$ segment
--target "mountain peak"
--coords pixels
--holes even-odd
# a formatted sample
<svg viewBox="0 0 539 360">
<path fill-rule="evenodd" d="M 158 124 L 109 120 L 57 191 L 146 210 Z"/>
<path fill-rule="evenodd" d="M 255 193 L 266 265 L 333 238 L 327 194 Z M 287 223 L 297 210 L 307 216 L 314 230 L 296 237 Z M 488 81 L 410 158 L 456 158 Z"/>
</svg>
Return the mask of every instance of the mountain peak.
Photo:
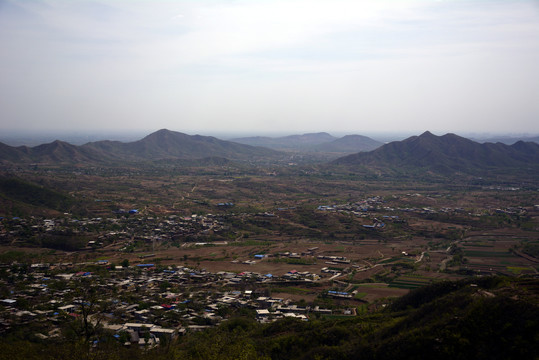
<svg viewBox="0 0 539 360">
<path fill-rule="evenodd" d="M 165 128 L 162 129 L 158 130 L 153 133 L 154 134 L 167 134 L 172 133 L 174 132 Z M 152 135 L 151 133 L 150 135 Z"/>
<path fill-rule="evenodd" d="M 146 136 L 146 138 L 150 138 L 159 137 L 170 135 L 176 133 L 172 131 L 167 129 L 160 129 L 160 130 L 153 132 Z"/>
<path fill-rule="evenodd" d="M 426 131 L 419 136 L 421 138 L 430 138 L 437 137 L 437 136 L 433 134 L 429 131 L 428 130 Z"/>
</svg>

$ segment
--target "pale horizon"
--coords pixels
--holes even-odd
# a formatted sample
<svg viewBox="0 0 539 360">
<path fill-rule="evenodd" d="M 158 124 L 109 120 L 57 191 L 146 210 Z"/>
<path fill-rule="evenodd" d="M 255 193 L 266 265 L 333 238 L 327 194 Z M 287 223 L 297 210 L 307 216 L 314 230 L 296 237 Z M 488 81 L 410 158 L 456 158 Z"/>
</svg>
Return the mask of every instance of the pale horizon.
<svg viewBox="0 0 539 360">
<path fill-rule="evenodd" d="M 42 133 L 112 133 L 127 132 L 148 133 L 163 128 L 190 134 L 290 135 L 325 131 L 331 134 L 419 134 L 427 130 L 437 134 L 539 134 L 539 0 L 486 1 L 482 0 L 375 0 L 271 0 L 250 1 L 126 0 L 81 1 L 51 0 L 3 0 L 0 7 L 0 133 L 7 134 L 29 131 Z"/>
<path fill-rule="evenodd" d="M 27 130 L 3 132 L 0 136 L 0 142 L 10 146 L 34 146 L 49 143 L 58 140 L 66 142 L 75 145 L 82 145 L 91 142 L 107 140 L 125 142 L 131 142 L 139 140 L 161 129 L 134 130 L 96 130 L 64 131 L 37 131 Z M 486 140 L 496 138 L 506 138 L 523 139 L 539 137 L 539 134 L 525 133 L 490 133 L 486 132 L 478 133 L 438 132 L 427 129 L 415 132 L 411 131 L 407 132 L 382 132 L 378 131 L 368 132 L 308 131 L 291 133 L 281 132 L 268 132 L 262 133 L 240 132 L 203 132 L 199 131 L 189 132 L 182 131 L 181 129 L 166 129 L 171 131 L 183 133 L 190 135 L 210 136 L 229 141 L 240 138 L 251 137 L 268 137 L 273 138 L 284 137 L 294 135 L 300 135 L 324 132 L 338 138 L 348 135 L 362 135 L 384 143 L 395 141 L 400 141 L 413 136 L 418 136 L 428 131 L 437 136 L 440 136 L 451 133 L 476 141 Z"/>
</svg>

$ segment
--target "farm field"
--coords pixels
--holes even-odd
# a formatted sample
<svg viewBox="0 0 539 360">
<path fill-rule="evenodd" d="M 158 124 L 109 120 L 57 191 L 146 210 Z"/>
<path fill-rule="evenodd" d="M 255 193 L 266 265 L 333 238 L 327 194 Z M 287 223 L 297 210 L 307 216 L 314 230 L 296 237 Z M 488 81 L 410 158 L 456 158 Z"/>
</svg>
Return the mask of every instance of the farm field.
<svg viewBox="0 0 539 360">
<path fill-rule="evenodd" d="M 401 295 L 409 290 L 447 279 L 453 280 L 469 276 L 496 274 L 513 276 L 538 274 L 533 251 L 539 229 L 538 193 L 533 187 L 499 186 L 495 181 L 476 184 L 470 179 L 452 180 L 373 179 L 342 174 L 329 174 L 315 168 L 309 170 L 278 167 L 271 169 L 218 166 L 207 168 L 174 168 L 54 169 L 22 172 L 25 179 L 68 194 L 78 202 L 67 212 L 4 199 L 0 202 L 2 221 L 2 253 L 16 254 L 30 262 L 85 263 L 107 260 L 111 265 L 127 261 L 131 264 L 155 263 L 161 266 L 186 266 L 212 272 L 271 274 L 278 277 L 294 272 L 313 274 L 310 281 L 274 286 L 260 285 L 258 291 L 270 291 L 295 301 L 301 300 L 311 302 L 328 290 L 346 291 L 356 285 L 362 286 L 361 296 L 334 300 L 341 303 L 372 303 Z M 55 224 L 43 229 L 44 219 Z M 379 287 L 369 287 L 369 283 L 381 283 Z M 56 243 L 47 240 L 54 233 Z"/>
</svg>

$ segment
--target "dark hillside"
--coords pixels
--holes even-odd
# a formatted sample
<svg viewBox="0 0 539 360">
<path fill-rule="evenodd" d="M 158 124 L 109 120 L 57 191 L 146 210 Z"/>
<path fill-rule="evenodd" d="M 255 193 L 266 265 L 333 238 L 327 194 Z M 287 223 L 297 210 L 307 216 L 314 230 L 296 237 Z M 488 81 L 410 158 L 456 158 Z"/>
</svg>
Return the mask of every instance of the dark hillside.
<svg viewBox="0 0 539 360">
<path fill-rule="evenodd" d="M 519 142 L 511 146 L 500 143 L 492 143 L 480 144 L 465 138 L 452 134 L 447 134 L 443 136 L 436 136 L 428 131 L 419 136 L 414 136 L 402 141 L 391 142 L 371 152 L 354 154 L 334 160 L 333 164 L 347 166 L 351 168 L 355 166 L 367 166 L 379 169 L 389 168 L 398 169 L 422 169 L 442 173 L 462 172 L 467 173 L 476 173 L 482 170 L 494 168 L 502 169 L 532 167 L 538 168 L 539 164 L 539 144 Z"/>
<path fill-rule="evenodd" d="M 14 147 L 7 145 L 3 143 L 0 143 L 0 162 L 12 162 L 29 161 L 31 160 L 27 154 L 19 147 Z"/>
<path fill-rule="evenodd" d="M 72 204 L 72 200 L 64 194 L 48 189 L 26 181 L 15 178 L 0 177 L 0 197 L 38 207 L 42 207 L 62 211 L 67 211 Z"/>
</svg>

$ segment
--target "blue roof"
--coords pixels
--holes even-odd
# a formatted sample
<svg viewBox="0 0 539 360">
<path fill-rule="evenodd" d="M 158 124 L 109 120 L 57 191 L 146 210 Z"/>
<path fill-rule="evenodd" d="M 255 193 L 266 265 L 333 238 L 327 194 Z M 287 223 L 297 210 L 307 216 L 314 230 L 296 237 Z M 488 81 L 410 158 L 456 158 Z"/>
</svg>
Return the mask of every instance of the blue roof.
<svg viewBox="0 0 539 360">
<path fill-rule="evenodd" d="M 343 295 L 347 295 L 349 294 L 345 292 L 333 291 L 329 291 L 327 292 L 331 294 Z"/>
</svg>

